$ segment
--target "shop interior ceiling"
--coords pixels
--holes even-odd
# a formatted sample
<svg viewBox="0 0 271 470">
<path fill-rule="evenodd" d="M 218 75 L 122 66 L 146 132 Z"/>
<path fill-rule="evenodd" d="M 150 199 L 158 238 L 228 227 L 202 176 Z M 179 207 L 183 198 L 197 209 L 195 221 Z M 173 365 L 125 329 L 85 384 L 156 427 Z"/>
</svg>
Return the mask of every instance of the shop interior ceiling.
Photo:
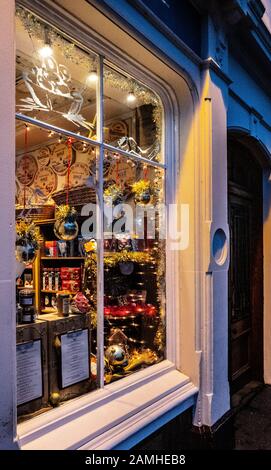
<svg viewBox="0 0 271 470">
<path fill-rule="evenodd" d="M 33 59 L 37 50 L 42 46 L 41 41 L 34 37 L 30 37 L 28 33 L 17 18 L 16 33 L 17 31 L 16 78 L 16 101 L 17 105 L 16 110 L 18 113 L 21 100 L 29 96 L 29 92 L 26 87 L 22 75 L 23 71 L 31 69 L 35 63 Z M 115 119 L 120 119 L 130 111 L 133 112 L 137 105 L 136 103 L 127 103 L 127 92 L 120 88 L 112 87 L 105 80 L 104 87 L 105 124 Z M 58 49 L 54 47 L 54 58 L 68 69 L 71 74 L 73 86 L 81 89 L 86 80 L 88 72 L 85 67 L 75 64 L 71 60 L 65 59 Z M 41 120 L 45 120 L 47 123 L 57 127 L 63 127 L 67 130 L 79 131 L 84 135 L 84 129 L 75 127 L 73 123 L 63 118 L 61 114 L 33 110 L 26 113 L 29 116 Z M 81 109 L 81 113 L 87 121 L 93 121 L 96 111 L 96 83 L 89 83 L 85 89 L 83 94 L 84 102 Z M 45 144 L 45 132 L 38 127 L 31 127 L 30 148 Z M 17 154 L 21 154 L 24 150 L 24 136 L 25 124 L 21 121 L 16 121 L 16 144 Z M 64 97 L 50 95 L 51 100 L 55 110 L 60 113 L 65 112 L 66 101 Z M 41 100 L 46 99 L 46 91 L 39 89 L 39 96 Z M 95 60 L 95 56 L 90 54 L 90 58 Z"/>
</svg>

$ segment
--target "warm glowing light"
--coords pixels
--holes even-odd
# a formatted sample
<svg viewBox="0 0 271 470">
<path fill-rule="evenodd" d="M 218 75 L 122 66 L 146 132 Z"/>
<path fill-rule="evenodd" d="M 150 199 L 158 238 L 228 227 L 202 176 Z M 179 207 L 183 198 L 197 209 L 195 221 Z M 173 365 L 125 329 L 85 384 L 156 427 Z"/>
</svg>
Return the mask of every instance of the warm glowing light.
<svg viewBox="0 0 271 470">
<path fill-rule="evenodd" d="M 90 72 L 87 78 L 87 82 L 92 83 L 93 83 L 97 82 L 98 78 L 98 75 L 96 71 L 94 70 Z"/>
<path fill-rule="evenodd" d="M 130 102 L 131 103 L 135 101 L 136 99 L 136 97 L 133 92 L 129 92 L 129 94 L 127 96 L 127 102 Z"/>
<path fill-rule="evenodd" d="M 45 45 L 39 49 L 39 55 L 43 58 L 47 58 L 52 56 L 53 55 L 53 51 L 50 45 L 47 44 Z"/>
</svg>

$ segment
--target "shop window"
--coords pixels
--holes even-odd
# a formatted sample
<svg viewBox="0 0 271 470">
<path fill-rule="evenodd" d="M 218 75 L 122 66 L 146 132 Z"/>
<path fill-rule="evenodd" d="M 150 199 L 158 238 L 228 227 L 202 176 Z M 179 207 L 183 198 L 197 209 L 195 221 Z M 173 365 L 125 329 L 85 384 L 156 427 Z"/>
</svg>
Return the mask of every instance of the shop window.
<svg viewBox="0 0 271 470">
<path fill-rule="evenodd" d="M 163 216 L 165 166 L 163 162 L 163 110 L 159 97 L 145 85 L 93 52 L 87 50 L 27 10 L 19 7 L 16 13 L 17 52 L 16 57 L 16 288 L 17 314 L 17 400 L 19 421 L 24 420 L 60 405 L 68 400 L 129 376 L 141 369 L 162 361 L 165 357 L 165 226 Z"/>
</svg>

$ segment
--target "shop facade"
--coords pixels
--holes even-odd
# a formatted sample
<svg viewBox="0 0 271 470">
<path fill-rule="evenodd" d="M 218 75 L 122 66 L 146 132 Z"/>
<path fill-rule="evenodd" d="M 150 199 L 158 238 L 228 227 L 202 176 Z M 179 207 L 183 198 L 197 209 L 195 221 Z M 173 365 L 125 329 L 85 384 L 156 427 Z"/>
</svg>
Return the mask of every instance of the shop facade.
<svg viewBox="0 0 271 470">
<path fill-rule="evenodd" d="M 42 449 L 130 449 L 187 412 L 194 429 L 212 429 L 229 414 L 232 394 L 251 381 L 270 383 L 269 230 L 271 126 L 270 105 L 270 35 L 267 2 L 242 2 L 228 1 L 225 6 L 203 2 L 165 2 L 121 1 L 24 1 L 16 3 L 4 1 L 0 32 L 3 73 L 0 83 L 1 159 L 1 237 L 3 250 L 0 271 L 1 332 L 0 355 L 2 393 L 0 399 L 1 422 L 0 426 L 1 448 Z M 123 211 L 135 213 L 136 226 L 123 229 Z M 163 217 L 154 210 L 149 228 L 143 218 L 150 207 L 163 207 Z M 102 214 L 109 198 L 113 216 L 106 222 Z M 112 240 L 107 231 L 122 221 Z M 178 13 L 183 29 L 169 21 Z M 27 302 L 33 302 L 33 312 L 40 314 L 35 323 Z M 77 220 L 71 210 L 74 205 L 79 213 Z M 163 7 L 175 14 L 167 16 Z M 251 52 L 249 56 L 243 52 L 247 46 Z M 15 242 L 17 262 L 13 261 Z M 152 226 L 155 234 L 147 236 Z"/>
</svg>

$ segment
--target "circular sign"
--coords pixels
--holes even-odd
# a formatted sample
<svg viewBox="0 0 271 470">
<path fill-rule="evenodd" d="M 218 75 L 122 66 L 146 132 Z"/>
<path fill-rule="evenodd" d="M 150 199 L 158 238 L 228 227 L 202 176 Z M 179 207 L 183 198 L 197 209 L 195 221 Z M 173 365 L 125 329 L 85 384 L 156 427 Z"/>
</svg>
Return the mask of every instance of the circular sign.
<svg viewBox="0 0 271 470">
<path fill-rule="evenodd" d="M 78 141 L 72 144 L 73 149 L 78 152 L 81 153 L 88 153 L 90 149 L 90 144 L 84 143 L 86 142 Z"/>
<path fill-rule="evenodd" d="M 49 167 L 43 167 L 37 172 L 35 180 L 35 187 L 45 196 L 49 196 L 52 192 L 56 190 L 57 184 L 57 177 L 53 170 Z"/>
<path fill-rule="evenodd" d="M 67 173 L 68 163 L 68 151 L 69 153 L 68 146 L 65 144 L 59 144 L 57 145 L 56 145 L 53 151 L 51 158 L 51 166 L 55 172 L 56 173 L 61 176 L 66 174 Z M 74 155 L 72 151 L 71 152 L 71 164 L 73 163 L 74 159 Z"/>
<path fill-rule="evenodd" d="M 72 187 L 84 185 L 86 182 L 88 178 L 89 174 L 89 168 L 87 164 L 78 162 L 73 165 L 72 165 L 70 173 L 70 184 Z"/>
<path fill-rule="evenodd" d="M 94 176 L 96 175 L 97 163 L 97 161 L 95 155 L 91 154 L 90 155 L 88 159 L 89 169 L 90 174 Z M 110 168 L 112 161 L 109 156 L 104 159 L 103 166 L 103 176 L 106 177 L 110 169 Z"/>
<path fill-rule="evenodd" d="M 133 167 L 132 163 L 128 162 L 124 160 L 122 161 L 120 160 L 117 165 L 116 159 L 115 161 L 113 161 L 110 167 L 107 175 L 108 179 L 114 181 L 115 183 L 128 185 L 128 186 L 134 183 L 136 179 L 136 163 Z"/>
<path fill-rule="evenodd" d="M 49 164 L 50 160 L 50 158 L 51 152 L 49 147 L 43 147 L 39 149 L 37 156 L 38 162 L 40 165 L 41 166 L 46 166 Z"/>
<path fill-rule="evenodd" d="M 18 159 L 16 170 L 16 175 L 19 182 L 23 185 L 29 186 L 32 184 L 36 174 L 38 167 L 35 157 L 32 155 L 26 154 L 28 155 L 24 155 Z"/>
</svg>

